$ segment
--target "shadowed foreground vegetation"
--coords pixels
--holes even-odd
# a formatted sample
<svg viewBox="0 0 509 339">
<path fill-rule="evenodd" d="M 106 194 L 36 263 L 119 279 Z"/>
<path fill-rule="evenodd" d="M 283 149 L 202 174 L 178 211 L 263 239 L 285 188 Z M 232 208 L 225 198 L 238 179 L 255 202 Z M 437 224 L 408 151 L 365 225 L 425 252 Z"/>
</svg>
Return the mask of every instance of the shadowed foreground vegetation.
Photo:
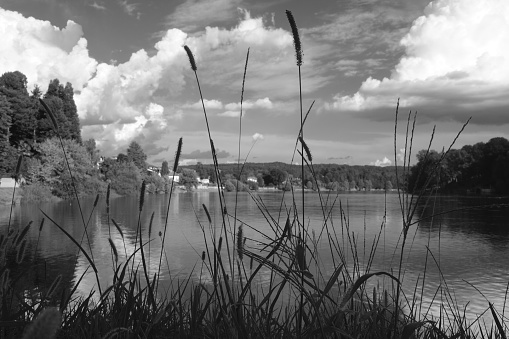
<svg viewBox="0 0 509 339">
<path fill-rule="evenodd" d="M 350 231 L 348 218 L 342 209 L 339 216 L 340 225 L 332 223 L 331 205 L 340 204 L 337 196 L 320 190 L 311 151 L 303 138 L 304 123 L 307 116 L 301 115 L 301 127 L 296 140 L 296 151 L 302 163 L 301 173 L 308 171 L 316 186 L 323 215 L 317 232 L 311 231 L 305 216 L 306 205 L 282 205 L 278 215 L 270 214 L 259 196 L 252 195 L 261 216 L 271 226 L 272 234 L 262 234 L 262 241 L 254 241 L 244 235 L 249 226 L 236 218 L 236 206 L 226 206 L 213 139 L 209 130 L 206 110 L 203 106 L 216 177 L 221 214 L 213 219 L 204 204 L 209 223 L 201 226 L 205 245 L 201 257 L 199 279 L 174 280 L 168 291 L 159 286 L 159 275 L 167 268 L 164 241 L 168 224 L 168 212 L 163 233 L 153 234 L 149 225 L 148 239 L 144 237 L 139 217 L 134 251 L 128 253 L 125 246 L 119 249 L 109 237 L 114 278 L 107 287 L 101 285 L 88 240 L 88 217 L 82 214 L 83 238 L 74 239 L 44 211 L 45 220 L 38 226 L 30 224 L 20 228 L 9 226 L 0 237 L 0 338 L 195 338 L 478 338 L 506 338 L 507 325 L 504 310 L 497 310 L 487 301 L 486 311 L 493 319 L 492 323 L 466 320 L 466 310 L 459 310 L 447 285 L 441 285 L 432 298 L 439 306 L 439 314 L 420 313 L 423 297 L 419 292 L 425 283 L 424 279 L 416 283 L 414 292 L 402 290 L 404 252 L 409 230 L 419 222 L 414 216 L 417 206 L 426 205 L 434 193 L 433 178 L 454 143 L 425 170 L 418 171 L 419 195 L 400 190 L 398 196 L 403 217 L 398 264 L 389 272 L 371 270 L 386 220 L 382 221 L 379 234 L 372 244 L 362 245 Z M 38 251 L 27 246 L 27 234 L 32 227 L 39 227 L 39 234 L 47 223 L 52 223 L 72 240 L 88 262 L 90 268 L 77 278 L 71 291 L 60 288 L 63 279 L 60 274 L 49 286 L 34 285 L 32 289 L 22 289 L 18 283 L 28 274 L 30 269 L 18 270 L 24 264 L 29 267 L 27 251 Z M 157 273 L 150 274 L 146 260 L 151 251 L 150 240 L 161 236 L 162 244 Z M 87 271 L 95 275 L 97 284 L 88 296 L 78 296 L 76 291 Z M 105 201 L 111 233 L 123 239 L 124 235 L 110 214 L 111 185 L 107 187 Z M 293 16 L 287 12 L 294 37 L 299 75 L 302 64 L 302 48 Z M 326 241 L 334 267 L 327 270 L 318 254 L 318 242 Z M 66 148 L 59 134 L 59 126 L 50 107 L 40 100 L 65 155 Z M 410 173 L 411 143 L 406 142 L 401 177 L 406 179 Z M 77 199 L 78 195 L 74 178 L 75 174 L 67 161 L 64 169 Z M 142 182 L 139 192 L 139 215 L 143 212 L 147 181 Z M 184 46 L 199 87 L 198 69 L 191 50 Z M 180 138 L 173 167 L 176 173 L 182 146 Z M 259 286 L 261 272 L 271 271 L 269 281 Z M 366 264 L 359 261 L 359 251 L 370 253 Z M 283 194 L 305 194 L 303 189 L 296 191 L 292 188 Z M 436 262 L 434 254 L 429 252 L 425 261 Z M 237 173 L 241 178 L 244 168 L 239 162 Z M 167 211 L 170 207 L 173 187 L 171 183 Z M 409 114 L 406 128 L 415 123 Z M 119 251 L 125 251 L 125 260 L 120 260 Z M 244 71 L 241 104 L 246 75 Z M 15 172 L 18 179 L 21 160 Z M 397 182 L 395 187 L 403 187 L 407 184 Z M 413 132 L 408 132 L 407 141 L 413 137 Z M 100 203 L 98 194 L 93 209 Z M 396 129 L 398 125 L 398 112 L 396 108 Z M 425 161 L 429 150 L 421 156 Z M 400 180 L 397 172 L 394 180 Z M 249 59 L 248 51 L 245 70 Z"/>
</svg>

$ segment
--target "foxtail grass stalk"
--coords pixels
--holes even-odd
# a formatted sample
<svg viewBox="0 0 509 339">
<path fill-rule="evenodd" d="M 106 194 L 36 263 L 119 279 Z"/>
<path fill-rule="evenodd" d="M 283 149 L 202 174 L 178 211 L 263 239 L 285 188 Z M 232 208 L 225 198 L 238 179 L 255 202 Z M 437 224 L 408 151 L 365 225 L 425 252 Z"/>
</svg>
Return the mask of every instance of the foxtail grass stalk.
<svg viewBox="0 0 509 339">
<path fill-rule="evenodd" d="M 238 198 L 239 190 L 239 186 L 241 178 L 242 171 L 240 167 L 241 149 L 242 126 L 243 106 L 243 102 L 246 76 L 250 50 L 248 47 L 246 58 L 243 76 L 240 104 L 239 129 L 238 146 L 237 169 L 238 175 L 238 179 L 236 182 L 235 206 L 234 211 L 234 221 L 233 232 L 234 230 L 233 238 L 236 239 L 235 230 L 236 232 L 237 214 Z M 231 268 L 233 269 L 232 274 L 232 281 L 236 280 L 235 279 L 235 265 Z M 241 272 L 238 273 L 241 274 Z"/>
<path fill-rule="evenodd" d="M 198 87 L 200 98 L 205 119 L 207 131 L 211 149 L 212 158 L 214 165 L 217 186 L 221 209 L 222 211 L 226 211 L 226 203 L 224 199 L 224 196 L 221 191 L 221 181 L 215 147 L 211 134 L 208 119 L 201 88 L 197 72 L 197 66 L 193 54 L 187 44 L 184 48 L 188 56 L 191 67 L 195 75 L 196 82 Z M 228 237 L 228 232 L 226 228 L 226 213 L 221 213 L 222 221 L 222 230 L 224 233 L 226 244 L 230 268 L 230 272 L 233 272 L 234 263 L 230 255 L 231 252 Z"/>
<path fill-rule="evenodd" d="M 162 236 L 161 245 L 161 249 L 159 259 L 158 269 L 156 283 L 155 292 L 157 296 L 157 294 L 159 283 L 161 264 L 162 266 L 162 260 L 165 242 L 168 223 L 170 205 L 174 187 L 175 175 L 176 171 L 177 171 L 182 150 L 183 144 L 183 138 L 181 137 L 178 142 L 177 149 L 175 155 L 174 164 L 172 169 L 173 171 L 168 200 L 166 211 L 164 228 Z M 161 235 L 161 231 L 159 234 Z"/>
<path fill-rule="evenodd" d="M 301 129 L 300 133 L 300 137 L 303 138 L 304 134 L 303 124 L 304 122 L 303 117 L 302 94 L 302 87 L 301 66 L 303 62 L 302 59 L 303 54 L 302 51 L 302 46 L 297 26 L 295 20 L 290 10 L 286 10 L 286 14 L 292 31 L 294 45 L 295 49 L 296 63 L 298 67 L 299 91 L 300 122 Z M 304 175 L 304 157 L 302 153 L 304 153 L 303 146 L 301 144 L 301 167 L 302 209 L 302 234 L 304 234 L 305 228 L 305 195 L 304 188 L 305 190 Z M 301 292 L 301 307 L 299 308 L 298 329 L 299 336 L 301 331 L 302 323 L 302 315 L 303 295 Z M 304 278 L 302 274 L 302 281 Z"/>
</svg>

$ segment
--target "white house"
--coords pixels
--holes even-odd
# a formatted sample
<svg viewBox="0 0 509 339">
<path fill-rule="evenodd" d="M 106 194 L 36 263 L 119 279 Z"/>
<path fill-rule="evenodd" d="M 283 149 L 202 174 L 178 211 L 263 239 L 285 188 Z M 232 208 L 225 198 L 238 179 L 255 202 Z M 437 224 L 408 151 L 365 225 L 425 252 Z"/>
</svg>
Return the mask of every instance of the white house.
<svg viewBox="0 0 509 339">
<path fill-rule="evenodd" d="M 250 176 L 246 178 L 247 182 L 257 182 L 257 178 L 253 176 Z"/>
<path fill-rule="evenodd" d="M 0 188 L 13 188 L 15 184 L 15 180 L 13 178 L 6 176 L 4 176 L 0 178 Z M 25 181 L 24 178 L 21 177 L 17 184 L 15 185 L 19 187 L 19 185 Z"/>
<path fill-rule="evenodd" d="M 208 186 L 210 183 L 210 179 L 208 178 L 198 178 L 198 182 L 205 186 Z"/>
</svg>

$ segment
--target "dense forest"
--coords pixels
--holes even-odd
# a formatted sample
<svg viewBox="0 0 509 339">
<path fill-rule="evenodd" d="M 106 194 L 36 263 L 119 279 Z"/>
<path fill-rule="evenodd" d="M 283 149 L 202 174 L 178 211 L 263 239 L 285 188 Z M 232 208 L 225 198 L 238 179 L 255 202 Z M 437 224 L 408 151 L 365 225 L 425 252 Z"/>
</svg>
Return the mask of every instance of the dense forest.
<svg viewBox="0 0 509 339">
<path fill-rule="evenodd" d="M 425 187 L 436 189 L 441 192 L 465 193 L 486 191 L 501 194 L 509 194 L 509 141 L 501 137 L 491 138 L 487 143 L 481 142 L 471 145 L 466 145 L 459 149 L 452 149 L 448 152 L 441 152 L 422 150 L 417 153 L 417 163 L 412 169 L 408 184 L 408 190 L 418 192 Z"/>
<path fill-rule="evenodd" d="M 133 194 L 139 191 L 142 181 L 146 180 L 148 193 L 167 192 L 171 183 L 168 161 L 155 165 L 160 171 L 149 171 L 146 154 L 137 142 L 132 141 L 126 151 L 112 158 L 103 158 L 94 139 L 82 141 L 80 124 L 71 83 L 61 84 L 58 79 L 51 80 L 45 93 L 37 86 L 29 93 L 25 75 L 17 71 L 4 73 L 0 78 L 0 177 L 13 176 L 18 158 L 22 155 L 23 196 L 27 200 L 39 200 L 52 195 L 66 199 L 75 197 L 75 188 L 79 196 L 104 193 L 108 184 L 120 195 Z M 399 180 L 397 180 L 395 167 L 353 166 L 330 164 L 317 164 L 305 169 L 304 184 L 307 189 L 321 189 L 335 191 L 362 191 L 395 189 L 399 181 L 401 188 L 416 192 L 425 188 L 433 188 L 443 192 L 463 192 L 481 190 L 491 190 L 499 194 L 509 193 L 509 141 L 500 137 L 443 153 L 423 150 L 417 153 L 417 162 L 407 177 L 403 177 L 403 170 L 398 170 Z M 240 167 L 236 164 L 219 164 L 220 179 L 226 190 L 255 190 L 266 187 L 288 190 L 292 187 L 302 187 L 300 166 L 278 162 L 268 163 L 246 163 Z M 209 164 L 198 163 L 191 166 L 183 166 L 178 170 L 179 184 L 191 189 L 197 186 L 200 178 L 208 178 L 212 184 L 217 182 L 214 167 Z M 54 115 L 58 126 L 58 135 L 39 100 L 43 99 Z M 62 147 L 67 155 L 73 178 L 69 174 Z"/>
</svg>

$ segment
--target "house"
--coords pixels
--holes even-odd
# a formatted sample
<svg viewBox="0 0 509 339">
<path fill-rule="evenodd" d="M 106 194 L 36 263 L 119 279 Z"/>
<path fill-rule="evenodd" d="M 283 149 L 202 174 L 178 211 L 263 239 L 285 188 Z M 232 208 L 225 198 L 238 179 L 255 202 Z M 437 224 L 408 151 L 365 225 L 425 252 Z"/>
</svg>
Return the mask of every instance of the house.
<svg viewBox="0 0 509 339">
<path fill-rule="evenodd" d="M 10 188 L 14 187 L 15 183 L 15 179 L 9 176 L 2 176 L 0 179 L 0 188 Z M 17 184 L 15 185 L 19 187 L 20 184 L 25 182 L 24 178 L 22 177 L 21 176 Z"/>
<path fill-rule="evenodd" d="M 208 186 L 210 183 L 210 179 L 208 178 L 198 178 L 198 182 L 205 186 Z"/>
<path fill-rule="evenodd" d="M 147 168 L 147 174 L 152 175 L 161 175 L 160 172 L 161 169 L 159 167 L 151 165 L 150 164 Z"/>
<path fill-rule="evenodd" d="M 257 178 L 253 176 L 249 176 L 249 178 L 248 176 L 246 180 L 249 184 L 249 182 L 257 182 Z"/>
</svg>

